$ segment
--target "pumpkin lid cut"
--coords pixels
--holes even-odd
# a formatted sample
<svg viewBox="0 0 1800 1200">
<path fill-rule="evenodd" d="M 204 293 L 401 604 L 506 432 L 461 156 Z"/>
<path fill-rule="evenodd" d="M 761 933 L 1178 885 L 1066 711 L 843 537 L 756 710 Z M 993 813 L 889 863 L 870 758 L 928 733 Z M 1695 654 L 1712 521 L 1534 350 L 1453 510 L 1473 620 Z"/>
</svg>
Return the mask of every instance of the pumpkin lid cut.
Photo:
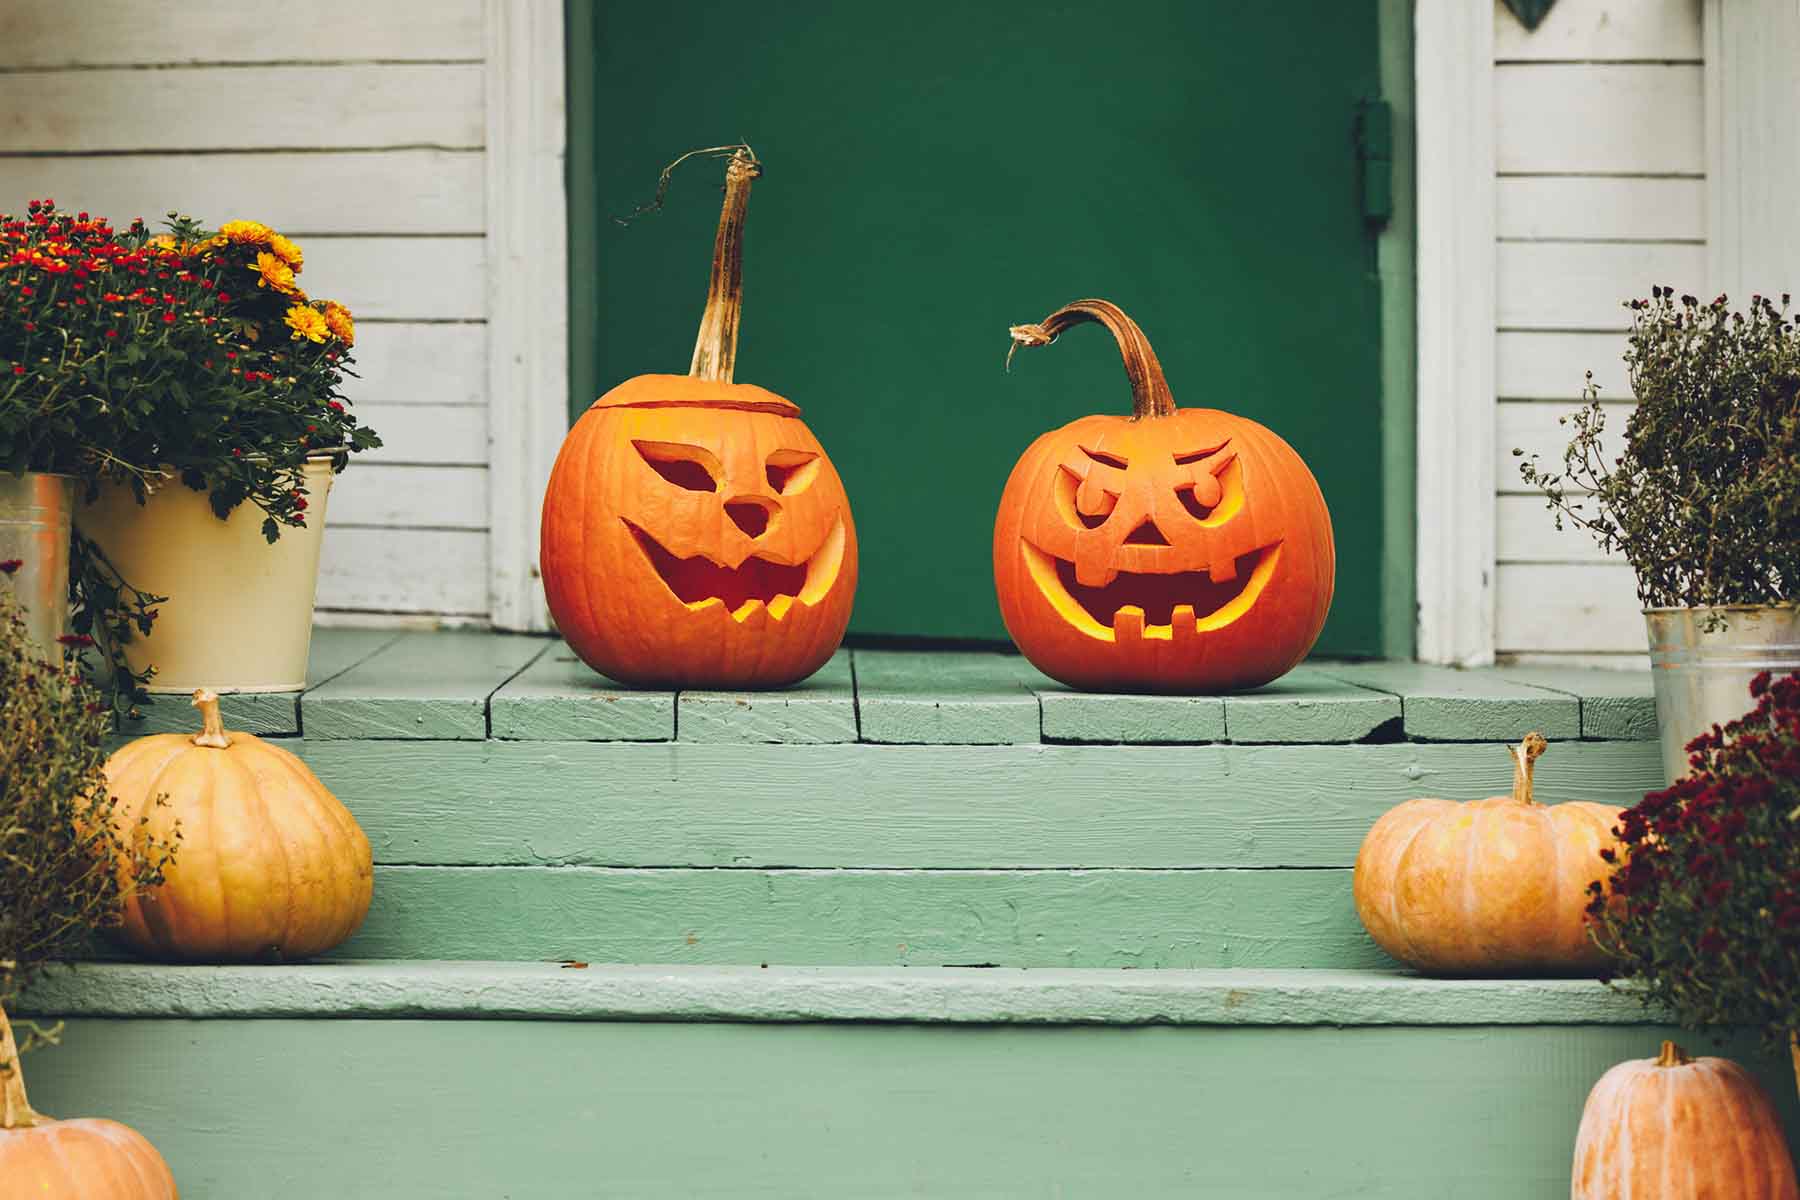
<svg viewBox="0 0 1800 1200">
<path fill-rule="evenodd" d="M 735 360 L 742 305 L 742 256 L 744 228 L 752 182 L 762 174 L 762 164 L 747 145 L 692 151 L 663 171 L 664 188 L 673 169 L 690 156 L 730 153 L 727 163 L 723 204 L 713 254 L 708 293 L 688 375 L 646 374 L 625 380 L 595 401 L 591 409 L 623 407 L 644 408 L 693 407 L 771 412 L 794 417 L 801 413 L 799 406 L 775 393 L 755 385 L 734 383 Z"/>
</svg>

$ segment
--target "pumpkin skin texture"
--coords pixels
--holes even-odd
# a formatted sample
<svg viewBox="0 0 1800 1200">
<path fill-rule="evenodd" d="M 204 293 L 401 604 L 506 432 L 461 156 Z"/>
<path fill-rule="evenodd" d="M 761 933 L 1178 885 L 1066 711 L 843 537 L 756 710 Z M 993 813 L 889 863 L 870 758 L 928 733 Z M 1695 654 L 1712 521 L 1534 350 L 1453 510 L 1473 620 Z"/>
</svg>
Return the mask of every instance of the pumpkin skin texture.
<svg viewBox="0 0 1800 1200">
<path fill-rule="evenodd" d="M 1086 320 L 1107 326 L 1119 343 L 1133 394 L 1133 415 L 1089 415 L 1041 436 L 1025 451 L 1006 482 L 995 525 L 993 560 L 997 595 L 1006 628 L 1025 656 L 1043 672 L 1076 688 L 1132 692 L 1215 692 L 1257 687 L 1286 673 L 1309 653 L 1325 622 L 1334 589 L 1335 557 L 1329 512 L 1315 479 L 1291 445 L 1255 421 L 1216 409 L 1177 409 L 1148 340 L 1124 312 L 1104 300 L 1083 300 L 1065 307 L 1038 325 L 1014 327 L 1015 346 L 1047 346 L 1063 329 Z"/>
<path fill-rule="evenodd" d="M 540 527 L 540 564 L 548 607 L 561 634 L 580 658 L 602 674 L 627 683 L 670 687 L 775 688 L 810 676 L 833 655 L 848 625 L 857 577 L 856 533 L 843 483 L 795 404 L 770 391 L 733 381 L 742 294 L 742 237 L 750 187 L 762 168 L 745 146 L 731 154 L 706 306 L 688 376 L 645 374 L 627 380 L 599 399 L 577 422 L 560 451 L 546 491 Z"/>
<path fill-rule="evenodd" d="M 56 1120 L 33 1111 L 28 1103 L 14 1036 L 4 1012 L 0 1010 L 0 1200 L 178 1200 L 177 1186 L 168 1166 L 148 1140 L 127 1126 L 110 1120 L 92 1118 Z"/>
<path fill-rule="evenodd" d="M 200 690 L 193 701 L 204 713 L 206 727 L 200 735 L 163 734 L 140 738 L 114 753 L 104 767 L 109 789 L 117 799 L 116 820 L 136 838 L 180 839 L 179 852 L 159 887 L 126 895 L 118 937 L 142 955 L 172 961 L 304 960 L 339 945 L 361 925 L 371 902 L 373 879 L 371 845 L 352 816 L 294 754 L 250 734 L 223 731 L 214 694 Z"/>
<path fill-rule="evenodd" d="M 628 683 L 699 687 L 777 688 L 813 674 L 836 650 L 849 623 L 857 574 L 856 533 L 843 483 L 793 404 L 758 387 L 656 375 L 629 379 L 596 402 L 570 432 L 553 469 L 543 508 L 540 553 L 547 601 L 561 633 L 579 657 L 603 674 Z"/>
<path fill-rule="evenodd" d="M 1738 1064 L 1722 1058 L 1691 1059 L 1673 1042 L 1664 1042 L 1661 1057 L 1620 1063 L 1600 1078 L 1587 1099 L 1577 1135 L 1570 1200 L 1800 1200 L 1800 1191 L 1779 1119 L 1760 1087 Z"/>
<path fill-rule="evenodd" d="M 1610 871 L 1598 852 L 1621 847 L 1612 831 L 1622 809 L 1583 801 L 1541 806 L 1532 797 L 1532 766 L 1547 744 L 1536 732 L 1511 749 L 1516 763 L 1513 794 L 1469 802 L 1417 798 L 1396 806 L 1380 818 L 1362 843 L 1353 874 L 1354 905 L 1367 931 L 1388 954 L 1427 973 L 1446 975 L 1585 974 L 1602 970 L 1608 960 L 1588 934 L 1589 885 Z"/>
</svg>

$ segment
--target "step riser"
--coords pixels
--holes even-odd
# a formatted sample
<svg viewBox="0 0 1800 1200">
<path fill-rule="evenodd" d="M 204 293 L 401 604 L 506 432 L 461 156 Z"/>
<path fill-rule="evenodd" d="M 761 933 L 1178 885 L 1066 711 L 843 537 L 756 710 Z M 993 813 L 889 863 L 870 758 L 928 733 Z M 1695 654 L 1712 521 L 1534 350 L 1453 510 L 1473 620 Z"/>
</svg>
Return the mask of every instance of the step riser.
<svg viewBox="0 0 1800 1200">
<path fill-rule="evenodd" d="M 1220 1196 L 1294 1200 L 1355 1193 L 1421 1200 L 1565 1200 L 1576 1125 L 1588 1088 L 1615 1061 L 1651 1055 L 1667 1030 L 1651 1027 L 1111 1028 L 321 1020 L 75 1020 L 63 1046 L 28 1058 L 34 1104 L 53 1114 L 99 1113 L 126 1121 L 149 1136 L 173 1166 L 185 1200 L 588 1196 Z M 1793 1136 L 1800 1128 L 1792 1078 L 1781 1062 L 1755 1061 Z M 1725 1051 L 1750 1062 L 1754 1047 L 1738 1040 Z"/>
</svg>

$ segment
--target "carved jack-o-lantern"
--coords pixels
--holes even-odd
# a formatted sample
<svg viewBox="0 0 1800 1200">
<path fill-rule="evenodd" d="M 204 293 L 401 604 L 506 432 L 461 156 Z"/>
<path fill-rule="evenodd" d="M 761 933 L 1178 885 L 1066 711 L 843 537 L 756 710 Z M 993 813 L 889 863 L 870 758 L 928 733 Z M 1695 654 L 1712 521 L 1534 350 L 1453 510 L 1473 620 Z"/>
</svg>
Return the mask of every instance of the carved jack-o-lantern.
<svg viewBox="0 0 1800 1200">
<path fill-rule="evenodd" d="M 726 198 L 714 254 L 712 284 L 690 374 L 635 376 L 601 397 L 577 422 L 556 459 L 543 506 L 540 554 L 547 601 L 561 633 L 580 657 L 602 673 L 627 682 L 695 687 L 776 687 L 815 672 L 833 654 L 848 624 L 857 574 L 856 536 L 843 483 L 795 404 L 760 387 L 732 382 L 741 298 L 741 235 L 750 186 L 761 168 L 742 150 L 728 164 Z"/>
<path fill-rule="evenodd" d="M 1118 341 L 1135 402 L 1132 416 L 1088 415 L 1036 439 L 1014 468 L 1000 503 L 993 548 L 997 592 L 1006 627 L 1024 654 L 1042 671 L 1075 687 L 1131 691 L 1206 691 L 1256 687 L 1286 672 L 1306 656 L 1323 626 L 1333 592 L 1334 552 L 1329 515 L 1316 481 L 1293 448 L 1255 421 L 1216 410 L 1177 408 L 1145 334 L 1119 308 L 1105 301 L 1084 299 L 1055 312 L 1041 324 L 1014 327 L 1015 346 L 1046 346 L 1070 326 L 1089 321 L 1104 325 Z"/>
</svg>

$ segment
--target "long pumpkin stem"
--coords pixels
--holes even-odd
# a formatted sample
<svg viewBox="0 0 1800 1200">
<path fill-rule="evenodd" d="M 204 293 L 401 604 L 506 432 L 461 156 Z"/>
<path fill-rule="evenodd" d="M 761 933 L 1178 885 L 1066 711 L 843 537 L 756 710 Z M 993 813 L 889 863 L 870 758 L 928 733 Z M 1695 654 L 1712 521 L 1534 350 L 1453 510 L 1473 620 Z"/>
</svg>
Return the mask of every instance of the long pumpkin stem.
<svg viewBox="0 0 1800 1200">
<path fill-rule="evenodd" d="M 1139 326 L 1117 306 L 1105 300 L 1085 299 L 1067 305 L 1046 317 L 1042 322 L 1011 327 L 1012 346 L 1007 359 L 1009 367 L 1013 353 L 1019 348 L 1049 345 L 1068 328 L 1087 322 L 1099 323 L 1112 333 L 1118 345 L 1132 394 L 1134 419 L 1173 415 L 1176 410 L 1175 402 L 1151 344 Z"/>
<path fill-rule="evenodd" d="M 3 1007 L 0 1007 L 0 1130 L 32 1128 L 49 1120 L 31 1108 L 26 1093 L 19 1053 L 12 1029 Z"/>
<path fill-rule="evenodd" d="M 224 728 L 217 695 L 208 689 L 200 688 L 193 693 L 192 705 L 201 711 L 204 729 L 191 739 L 193 745 L 202 747 L 223 749 L 231 747 L 232 741 Z"/>
<path fill-rule="evenodd" d="M 752 183 L 763 171 L 760 163 L 746 145 L 736 149 L 727 163 L 724 201 L 715 242 L 708 296 L 688 374 L 693 378 L 730 383 L 733 379 L 742 301 L 742 246 L 747 207 Z"/>
<path fill-rule="evenodd" d="M 1532 732 L 1517 746 L 1508 748 L 1514 760 L 1515 769 L 1512 793 L 1513 800 L 1528 804 L 1534 804 L 1533 785 L 1534 763 L 1547 747 L 1547 742 L 1541 733 Z"/>
<path fill-rule="evenodd" d="M 1660 1067 L 1670 1067 L 1686 1065 L 1690 1064 L 1693 1060 L 1678 1044 L 1671 1040 L 1666 1040 L 1662 1042 L 1660 1054 L 1656 1061 L 1656 1065 Z"/>
</svg>

